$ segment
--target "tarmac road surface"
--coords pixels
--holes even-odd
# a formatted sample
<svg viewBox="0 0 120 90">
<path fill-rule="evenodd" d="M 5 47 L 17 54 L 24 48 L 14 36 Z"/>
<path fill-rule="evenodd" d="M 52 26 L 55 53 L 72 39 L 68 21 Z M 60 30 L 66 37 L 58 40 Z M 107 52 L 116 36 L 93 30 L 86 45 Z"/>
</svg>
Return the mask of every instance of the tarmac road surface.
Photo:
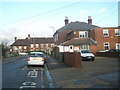
<svg viewBox="0 0 120 90">
<path fill-rule="evenodd" d="M 17 88 L 21 89 L 26 88 L 40 88 L 49 87 L 47 80 L 47 79 L 44 74 L 45 74 L 45 69 L 46 71 L 45 67 L 39 66 L 33 66 L 27 67 L 27 57 L 22 57 L 18 58 L 13 58 L 8 60 L 4 60 L 2 63 L 2 86 L 3 90 L 5 88 Z"/>
</svg>

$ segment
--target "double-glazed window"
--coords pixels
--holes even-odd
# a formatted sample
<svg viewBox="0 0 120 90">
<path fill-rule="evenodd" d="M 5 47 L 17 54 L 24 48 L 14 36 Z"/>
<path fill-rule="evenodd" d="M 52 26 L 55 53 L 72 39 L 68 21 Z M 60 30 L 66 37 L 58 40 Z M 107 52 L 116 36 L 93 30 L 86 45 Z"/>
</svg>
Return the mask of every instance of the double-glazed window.
<svg viewBox="0 0 120 90">
<path fill-rule="evenodd" d="M 31 44 L 30 47 L 33 48 L 34 46 L 34 44 Z"/>
<path fill-rule="evenodd" d="M 110 47 L 109 43 L 104 43 L 104 50 L 108 51 L 110 48 Z"/>
<path fill-rule="evenodd" d="M 79 34 L 80 39 L 81 38 L 88 37 L 88 32 L 86 31 L 80 31 Z"/>
<path fill-rule="evenodd" d="M 27 46 L 24 46 L 24 49 L 27 49 Z"/>
<path fill-rule="evenodd" d="M 22 46 L 19 46 L 19 49 L 22 49 Z"/>
<path fill-rule="evenodd" d="M 81 45 L 80 48 L 83 49 L 88 49 L 88 45 Z"/>
<path fill-rule="evenodd" d="M 108 37 L 109 35 L 109 31 L 107 30 L 103 30 L 103 35 L 104 37 Z"/>
<path fill-rule="evenodd" d="M 120 29 L 115 29 L 115 36 L 120 36 Z"/>
<path fill-rule="evenodd" d="M 36 48 L 39 48 L 39 44 L 36 44 Z"/>
<path fill-rule="evenodd" d="M 54 47 L 54 44 L 51 44 L 51 47 Z"/>
<path fill-rule="evenodd" d="M 120 51 L 120 43 L 117 43 L 116 45 L 116 49 L 119 49 Z"/>
<path fill-rule="evenodd" d="M 46 44 L 46 48 L 48 48 L 48 44 Z"/>
<path fill-rule="evenodd" d="M 44 44 L 39 45 L 41 46 L 42 49 L 44 46 Z"/>
</svg>

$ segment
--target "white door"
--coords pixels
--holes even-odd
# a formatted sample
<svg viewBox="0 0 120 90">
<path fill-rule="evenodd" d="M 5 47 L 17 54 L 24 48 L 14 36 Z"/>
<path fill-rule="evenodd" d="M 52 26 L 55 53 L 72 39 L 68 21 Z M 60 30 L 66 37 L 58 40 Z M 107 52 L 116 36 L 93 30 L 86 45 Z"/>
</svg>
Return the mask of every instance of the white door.
<svg viewBox="0 0 120 90">
<path fill-rule="evenodd" d="M 69 47 L 69 52 L 74 52 L 74 47 L 75 46 L 71 45 Z"/>
</svg>

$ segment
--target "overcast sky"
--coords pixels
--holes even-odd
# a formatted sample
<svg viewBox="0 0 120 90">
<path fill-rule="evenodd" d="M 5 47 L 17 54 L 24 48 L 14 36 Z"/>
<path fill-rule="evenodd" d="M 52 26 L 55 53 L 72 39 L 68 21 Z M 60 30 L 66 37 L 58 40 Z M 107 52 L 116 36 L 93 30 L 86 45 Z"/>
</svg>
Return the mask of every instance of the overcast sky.
<svg viewBox="0 0 120 90">
<path fill-rule="evenodd" d="M 54 32 L 58 29 L 64 26 L 64 22 L 65 16 L 68 16 L 69 22 L 74 21 L 76 21 L 87 22 L 88 16 L 92 16 L 93 22 L 93 24 L 98 26 L 105 27 L 114 27 L 118 26 L 118 0 L 109 2 L 109 0 L 107 2 L 101 1 L 96 2 L 93 0 L 94 1 L 89 0 L 89 3 L 88 0 L 72 0 L 56 1 L 54 0 L 50 1 L 46 0 L 37 2 L 34 2 L 37 0 L 30 0 L 33 2 L 13 2 L 14 0 L 9 2 L 6 0 L 0 2 L 0 21 L 3 21 L 1 22 L 0 23 L 0 41 L 4 40 L 8 40 L 10 44 L 14 42 L 14 37 L 15 37 L 19 38 L 17 39 L 26 38 L 29 33 L 31 36 L 32 37 L 52 37 Z"/>
</svg>

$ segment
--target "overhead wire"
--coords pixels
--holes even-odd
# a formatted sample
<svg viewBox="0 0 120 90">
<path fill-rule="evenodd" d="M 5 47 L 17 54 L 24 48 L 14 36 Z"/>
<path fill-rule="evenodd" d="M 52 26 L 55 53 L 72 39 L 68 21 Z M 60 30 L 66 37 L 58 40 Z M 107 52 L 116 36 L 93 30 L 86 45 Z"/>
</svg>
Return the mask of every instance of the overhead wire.
<svg viewBox="0 0 120 90">
<path fill-rule="evenodd" d="M 10 23 L 14 24 L 13 23 L 21 22 L 32 19 L 38 17 L 42 16 L 47 14 L 47 15 L 51 13 L 58 12 L 60 10 L 68 8 L 81 3 L 82 2 L 77 2 L 70 4 L 59 8 L 48 11 L 41 13 L 37 15 L 30 16 L 30 17 L 19 20 L 8 23 L 2 25 L 12 24 Z M 81 1 L 82 1 L 83 0 L 81 0 Z"/>
<path fill-rule="evenodd" d="M 97 22 L 96 23 L 96 24 L 100 23 L 104 21 L 111 16 L 115 14 L 116 14 L 116 13 L 120 7 L 116 9 L 108 15 L 104 17 Z"/>
</svg>

